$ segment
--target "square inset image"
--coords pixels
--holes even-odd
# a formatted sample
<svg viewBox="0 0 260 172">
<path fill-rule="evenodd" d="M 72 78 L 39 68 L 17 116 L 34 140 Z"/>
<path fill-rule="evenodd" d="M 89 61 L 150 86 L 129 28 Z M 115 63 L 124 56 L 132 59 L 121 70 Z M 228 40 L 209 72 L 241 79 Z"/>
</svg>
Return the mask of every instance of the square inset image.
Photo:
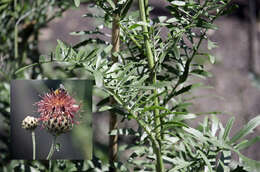
<svg viewBox="0 0 260 172">
<path fill-rule="evenodd" d="M 36 159 L 40 160 L 59 159 L 71 159 L 75 160 L 86 159 L 92 159 L 92 80 L 13 80 L 11 83 L 11 155 L 12 159 L 21 159 L 32 160 Z"/>
</svg>

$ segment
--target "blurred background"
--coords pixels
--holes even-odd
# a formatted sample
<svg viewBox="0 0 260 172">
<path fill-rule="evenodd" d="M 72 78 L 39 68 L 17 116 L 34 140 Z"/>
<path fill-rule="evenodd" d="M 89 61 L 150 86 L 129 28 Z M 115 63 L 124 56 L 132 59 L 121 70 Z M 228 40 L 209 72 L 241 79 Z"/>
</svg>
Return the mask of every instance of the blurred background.
<svg viewBox="0 0 260 172">
<path fill-rule="evenodd" d="M 214 22 L 218 26 L 218 30 L 209 32 L 209 39 L 217 43 L 218 47 L 211 51 L 216 58 L 216 64 L 212 65 L 207 62 L 206 68 L 212 73 L 212 77 L 201 81 L 206 85 L 212 86 L 212 88 L 206 89 L 199 89 L 194 92 L 194 96 L 200 97 L 193 101 L 194 105 L 191 110 L 193 112 L 203 112 L 218 111 L 222 112 L 219 116 L 224 125 L 232 115 L 236 118 L 234 127 L 231 134 L 237 131 L 246 123 L 255 116 L 260 114 L 260 49 L 259 45 L 260 35 L 260 0 L 234 0 L 232 4 L 237 4 L 238 8 L 233 11 L 230 15 L 221 17 Z M 75 8 L 70 9 L 63 14 L 61 18 L 57 18 L 48 24 L 48 27 L 40 30 L 39 44 L 41 53 L 49 53 L 57 44 L 56 40 L 59 39 L 73 45 L 83 38 L 68 34 L 72 32 L 82 30 L 92 30 L 100 23 L 92 19 L 80 17 L 88 12 L 92 12 L 99 13 L 87 7 L 87 4 L 82 4 L 79 9 Z M 95 145 L 100 148 L 96 150 L 96 154 L 103 154 L 107 151 L 108 139 L 107 133 L 108 131 L 108 114 L 102 113 L 93 113 L 93 123 L 94 139 Z M 150 4 L 153 9 L 150 14 L 154 17 L 161 16 L 168 16 L 169 14 L 164 7 L 167 5 L 167 2 L 162 0 L 149 0 Z M 260 160 L 260 151 L 258 151 L 259 143 L 258 143 L 243 152 L 247 156 L 256 160 Z M 98 101 L 98 97 L 93 97 L 93 107 Z M 255 131 L 254 135 L 260 135 L 260 127 Z M 131 141 L 124 138 L 120 138 L 121 143 Z M 134 123 L 129 123 L 125 125 L 135 127 Z M 192 121 L 194 126 L 199 121 Z M 109 30 L 104 29 L 105 32 L 110 33 Z M 137 9 L 137 4 L 132 10 Z M 202 46 L 206 49 L 206 45 Z"/>
<path fill-rule="evenodd" d="M 58 88 L 60 84 L 63 84 L 68 91 L 69 95 L 73 97 L 80 106 L 80 110 L 75 116 L 75 121 L 81 122 L 78 126 L 75 123 L 72 131 L 61 135 L 57 137 L 57 141 L 60 145 L 60 151 L 56 151 L 51 159 L 74 159 L 72 160 L 88 159 L 92 159 L 92 118 L 91 112 L 92 104 L 92 82 L 88 80 L 16 80 L 11 81 L 11 159 L 23 159 L 32 160 L 32 139 L 31 132 L 21 128 L 21 124 L 24 118 L 29 115 L 37 118 L 41 116 L 37 111 L 37 105 L 34 104 L 42 99 L 40 96 L 43 96 L 47 93 Z M 52 143 L 52 135 L 43 128 L 41 124 L 35 129 L 36 143 L 36 159 L 46 159 Z"/>
</svg>

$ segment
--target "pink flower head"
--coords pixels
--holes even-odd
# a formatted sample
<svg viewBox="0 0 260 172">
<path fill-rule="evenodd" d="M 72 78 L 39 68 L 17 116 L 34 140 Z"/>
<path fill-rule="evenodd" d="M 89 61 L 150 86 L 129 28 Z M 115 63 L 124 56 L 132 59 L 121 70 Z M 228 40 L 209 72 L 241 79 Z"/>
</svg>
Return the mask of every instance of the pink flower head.
<svg viewBox="0 0 260 172">
<path fill-rule="evenodd" d="M 76 100 L 69 95 L 66 89 L 64 89 L 61 85 L 61 87 L 55 90 L 45 94 L 40 101 L 35 103 L 38 107 L 38 112 L 40 113 L 40 117 L 39 119 L 44 122 L 48 122 L 49 120 L 54 118 L 60 120 L 58 119 L 63 119 L 65 118 L 70 120 L 74 123 L 73 117 L 74 118 L 76 113 L 79 111 L 80 107 L 81 106 L 77 105 Z M 58 121 L 59 123 L 62 121 Z"/>
</svg>

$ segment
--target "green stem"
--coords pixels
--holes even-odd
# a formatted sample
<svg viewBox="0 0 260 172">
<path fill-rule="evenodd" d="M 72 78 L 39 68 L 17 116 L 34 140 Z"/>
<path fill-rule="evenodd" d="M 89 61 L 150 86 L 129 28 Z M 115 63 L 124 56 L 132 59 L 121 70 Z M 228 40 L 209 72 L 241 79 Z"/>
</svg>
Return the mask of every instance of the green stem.
<svg viewBox="0 0 260 172">
<path fill-rule="evenodd" d="M 17 59 L 18 57 L 18 26 L 19 25 L 15 24 L 14 31 L 14 58 Z M 14 11 L 16 12 L 17 0 L 14 0 Z M 16 18 L 17 18 L 17 14 L 16 13 Z"/>
<path fill-rule="evenodd" d="M 52 143 L 49 153 L 47 157 L 47 160 L 50 160 L 55 151 L 55 147 L 56 141 L 57 136 L 53 136 L 52 139 Z"/>
<path fill-rule="evenodd" d="M 162 157 L 160 150 L 160 143 L 158 139 L 156 139 L 156 138 L 149 128 L 147 124 L 141 119 L 138 117 L 139 115 L 134 114 L 127 106 L 121 98 L 115 93 L 111 90 L 107 90 L 110 94 L 114 96 L 118 102 L 120 104 L 127 110 L 131 117 L 132 118 L 137 121 L 137 122 L 144 130 L 147 134 L 149 138 L 152 143 L 153 150 L 156 155 L 157 158 L 156 163 L 157 163 L 156 168 L 157 172 L 163 172 L 165 171 L 163 162 Z"/>
<path fill-rule="evenodd" d="M 147 20 L 149 16 L 148 11 L 148 0 L 139 0 L 139 9 L 142 22 L 144 22 L 143 28 L 146 52 L 147 57 L 149 66 L 151 73 L 152 83 L 155 84 L 156 84 L 156 73 L 153 71 L 154 69 L 155 64 L 151 46 L 149 40 L 148 28 L 146 24 L 147 24 Z M 153 150 L 156 155 L 157 160 L 156 165 L 156 171 L 159 172 L 163 172 L 165 171 L 161 153 L 161 138 L 162 136 L 161 131 L 162 131 L 160 127 L 157 127 L 156 131 L 155 129 L 156 135 L 156 140 L 158 143 L 159 144 L 155 144 L 153 141 Z M 162 120 L 159 117 L 160 114 L 159 109 L 155 109 L 154 112 L 155 127 L 160 125 Z M 158 97 L 155 97 L 154 100 L 154 105 L 157 106 L 159 105 L 159 101 Z M 154 96 L 158 94 L 156 89 L 154 89 L 153 92 Z"/>
<path fill-rule="evenodd" d="M 141 19 L 144 23 L 143 27 L 144 35 L 145 43 L 146 51 L 148 60 L 149 68 L 152 70 L 154 66 L 154 60 L 150 44 L 149 40 L 148 29 L 147 25 L 145 24 L 147 24 L 145 12 L 144 0 L 139 0 L 139 7 Z"/>
<path fill-rule="evenodd" d="M 51 172 L 53 171 L 52 168 L 53 170 L 52 166 L 52 162 L 53 161 L 49 160 L 49 172 Z"/>
<path fill-rule="evenodd" d="M 32 131 L 32 137 L 33 151 L 33 160 L 37 159 L 36 158 L 36 148 L 35 135 L 35 131 Z"/>
</svg>

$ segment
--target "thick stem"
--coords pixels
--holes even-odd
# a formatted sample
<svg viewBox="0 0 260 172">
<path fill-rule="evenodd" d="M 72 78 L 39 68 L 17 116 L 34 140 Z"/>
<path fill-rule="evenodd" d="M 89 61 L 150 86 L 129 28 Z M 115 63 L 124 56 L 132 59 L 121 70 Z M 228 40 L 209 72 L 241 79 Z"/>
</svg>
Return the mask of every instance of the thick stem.
<svg viewBox="0 0 260 172">
<path fill-rule="evenodd" d="M 32 137 L 33 151 L 33 160 L 37 159 L 36 158 L 36 148 L 35 135 L 35 131 L 32 131 Z"/>
<path fill-rule="evenodd" d="M 154 66 L 154 60 L 153 56 L 152 51 L 149 40 L 148 28 L 146 24 L 147 22 L 146 18 L 146 14 L 144 13 L 146 13 L 145 9 L 144 0 L 139 0 L 139 8 L 141 19 L 145 24 L 143 25 L 143 29 L 145 42 L 145 46 L 148 60 L 149 68 L 152 70 Z"/>
<path fill-rule="evenodd" d="M 120 27 L 119 25 L 120 17 L 118 13 L 115 13 L 113 16 L 112 31 L 112 45 L 113 45 L 111 54 L 112 56 L 113 63 L 115 63 L 118 61 L 118 57 L 113 54 L 119 52 L 120 46 Z M 112 172 L 116 172 L 116 168 L 114 165 L 114 161 L 115 163 L 117 159 L 118 149 L 118 135 L 112 135 L 114 136 L 109 136 L 109 160 L 110 166 L 109 171 Z M 118 128 L 118 122 L 116 114 L 114 112 L 110 112 L 110 124 L 109 129 L 110 131 L 114 130 Z M 115 104 L 115 101 L 113 97 L 110 97 L 110 104 Z M 117 4 L 118 0 L 114 0 L 114 3 Z"/>
<path fill-rule="evenodd" d="M 156 147 L 156 145 L 154 145 L 153 148 L 154 153 L 155 153 L 157 158 L 156 161 L 156 171 L 159 172 L 164 172 L 165 170 L 162 157 L 160 149 L 160 147 Z"/>
<path fill-rule="evenodd" d="M 56 141 L 57 136 L 53 136 L 52 139 L 52 143 L 49 153 L 47 157 L 47 160 L 50 160 L 55 151 L 55 147 Z"/>
<path fill-rule="evenodd" d="M 146 24 L 149 16 L 147 6 L 148 8 L 148 0 L 139 0 L 139 9 L 142 22 L 144 22 L 143 28 L 145 44 L 146 52 L 147 57 L 149 66 L 151 73 L 152 83 L 155 84 L 156 84 L 156 74 L 154 71 L 154 66 L 155 64 L 151 46 L 149 40 L 148 28 Z M 157 127 L 158 126 L 161 124 L 162 119 L 160 119 L 159 115 L 159 109 L 155 109 L 154 112 L 154 119 L 156 130 L 155 129 L 156 135 L 157 136 L 155 136 L 158 143 L 158 145 L 154 145 L 154 142 L 153 145 L 153 150 L 156 155 L 157 162 L 156 163 L 156 171 L 159 172 L 163 172 L 165 171 L 163 162 L 160 150 L 161 148 L 161 138 L 162 136 L 160 127 Z M 157 106 L 159 105 L 159 101 L 158 97 L 155 97 L 154 101 L 154 105 Z M 155 88 L 152 94 L 157 95 L 157 91 Z"/>
</svg>

